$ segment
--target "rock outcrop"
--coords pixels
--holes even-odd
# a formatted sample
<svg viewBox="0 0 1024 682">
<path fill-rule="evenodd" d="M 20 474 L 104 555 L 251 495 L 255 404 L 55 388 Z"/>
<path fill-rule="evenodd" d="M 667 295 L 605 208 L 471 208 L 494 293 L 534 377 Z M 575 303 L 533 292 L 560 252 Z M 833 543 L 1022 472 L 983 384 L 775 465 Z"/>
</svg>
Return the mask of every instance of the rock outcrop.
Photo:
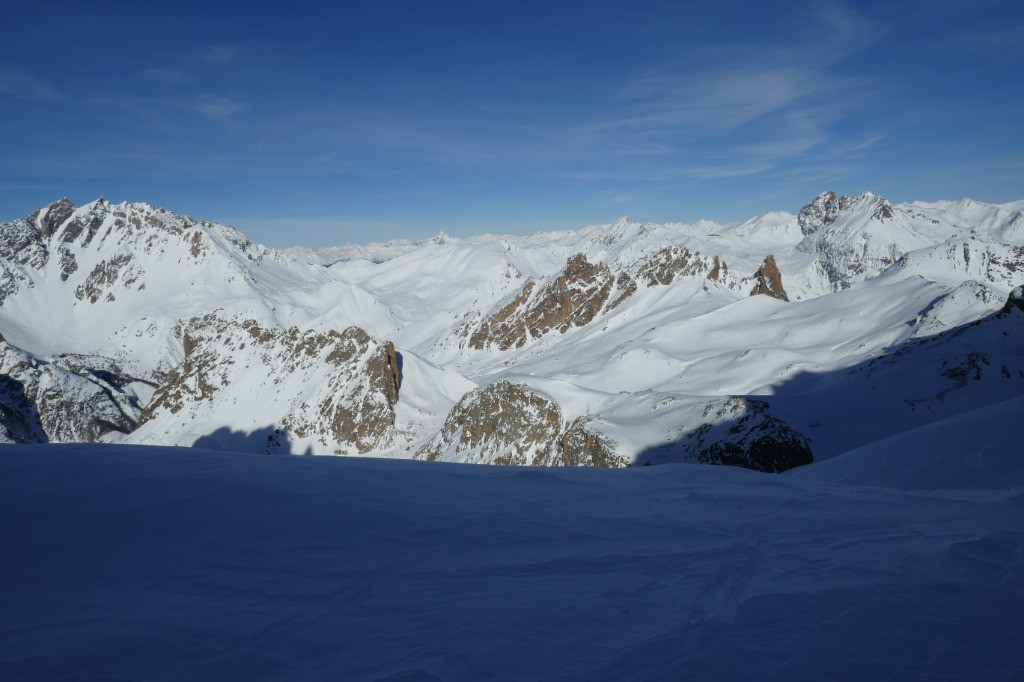
<svg viewBox="0 0 1024 682">
<path fill-rule="evenodd" d="M 1001 311 L 1003 315 L 1009 314 L 1015 311 L 1024 311 L 1024 286 L 1018 286 L 1011 291 Z"/>
<path fill-rule="evenodd" d="M 393 432 L 401 378 L 394 346 L 377 341 L 354 325 L 342 331 L 323 332 L 265 328 L 253 320 L 222 319 L 212 314 L 191 320 L 182 330 L 183 360 L 158 390 L 143 416 L 143 427 L 153 432 L 163 427 L 169 432 L 188 430 L 190 423 L 208 423 L 219 418 L 226 426 L 250 419 L 252 427 L 276 424 L 289 436 L 311 440 L 338 454 L 363 454 L 389 445 Z M 252 403 L 251 395 L 254 388 L 264 395 L 258 405 Z M 238 404 L 249 405 L 246 414 L 239 414 Z"/>
<path fill-rule="evenodd" d="M 848 288 L 854 283 L 874 277 L 909 253 L 934 246 L 933 240 L 916 230 L 904 214 L 898 214 L 886 199 L 866 193 L 848 202 L 840 202 L 842 209 L 832 220 L 823 219 L 822 227 L 816 228 L 800 242 L 797 249 L 816 256 L 814 268 L 827 279 L 835 292 Z"/>
<path fill-rule="evenodd" d="M 788 296 L 783 286 L 781 274 L 778 268 L 773 255 L 767 255 L 760 267 L 754 275 L 755 285 L 750 294 L 751 296 L 763 294 L 784 301 L 789 301 Z"/>
<path fill-rule="evenodd" d="M 802 234 L 809 235 L 834 222 L 841 211 L 848 207 L 855 201 L 854 197 L 844 195 L 837 197 L 836 192 L 827 191 L 820 194 L 810 202 L 801 208 L 797 218 Z"/>
<path fill-rule="evenodd" d="M 390 382 L 388 386 L 388 395 L 389 401 L 393 404 L 398 402 L 403 377 L 401 367 L 400 355 L 395 348 L 393 342 L 387 341 L 385 347 L 385 352 L 388 368 Z"/>
<path fill-rule="evenodd" d="M 555 466 L 587 466 L 616 468 L 629 466 L 629 461 L 619 453 L 617 443 L 594 427 L 597 418 L 590 416 L 584 416 L 576 419 L 568 426 L 559 439 L 559 446 L 553 458 L 546 463 Z"/>
<path fill-rule="evenodd" d="M 452 408 L 440 432 L 416 453 L 417 459 L 512 465 L 541 465 L 550 463 L 555 455 L 562 426 L 562 416 L 558 405 L 550 398 L 521 383 L 509 380 L 499 380 L 483 388 L 475 389 L 467 394 Z"/>
<path fill-rule="evenodd" d="M 530 339 L 538 338 L 553 330 L 563 333 L 574 327 L 581 327 L 587 324 L 606 308 L 617 288 L 624 292 L 631 288 L 632 282 L 628 280 L 618 281 L 604 263 L 591 264 L 581 252 L 570 258 L 565 267 L 555 278 L 540 286 L 532 279 L 527 280 L 510 301 L 484 320 L 470 336 L 468 345 L 476 350 L 496 345 L 500 350 L 523 347 Z"/>
<path fill-rule="evenodd" d="M 723 281 L 728 273 L 728 266 L 716 256 L 707 257 L 683 247 L 673 245 L 665 247 L 650 255 L 638 268 L 637 278 L 650 286 L 671 284 L 678 276 L 703 276 L 712 281 Z"/>
<path fill-rule="evenodd" d="M 469 333 L 468 347 L 480 350 L 492 346 L 502 350 L 521 348 L 528 342 L 554 330 L 564 333 L 572 328 L 585 326 L 602 313 L 613 310 L 635 293 L 639 284 L 650 286 L 670 285 L 678 276 L 701 276 L 709 280 L 724 282 L 728 277 L 728 265 L 717 257 L 708 257 L 679 246 L 666 246 L 614 275 L 606 264 L 589 262 L 584 254 L 580 253 L 570 258 L 562 271 L 546 282 L 528 279 L 513 296 L 496 311 L 488 316 Z"/>
<path fill-rule="evenodd" d="M 764 472 L 779 472 L 813 462 L 813 457 L 809 440 L 778 417 L 771 414 L 768 403 L 751 398 L 737 397 L 707 405 L 704 414 L 709 420 L 687 435 L 684 444 L 695 461 L 702 463 L 737 466 Z"/>
<path fill-rule="evenodd" d="M 0 442 L 28 443 L 39 442 L 67 443 L 97 441 L 110 432 L 128 433 L 134 429 L 140 415 L 136 397 L 127 386 L 136 380 L 117 372 L 108 359 L 68 355 L 44 359 L 34 357 L 0 339 Z"/>
</svg>

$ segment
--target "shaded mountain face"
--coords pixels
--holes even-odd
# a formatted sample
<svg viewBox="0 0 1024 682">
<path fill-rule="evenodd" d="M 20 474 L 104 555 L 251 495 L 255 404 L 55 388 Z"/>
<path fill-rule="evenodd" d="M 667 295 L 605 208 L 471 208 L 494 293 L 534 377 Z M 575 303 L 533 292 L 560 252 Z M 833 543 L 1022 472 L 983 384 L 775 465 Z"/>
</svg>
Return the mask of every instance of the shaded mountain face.
<svg viewBox="0 0 1024 682">
<path fill-rule="evenodd" d="M 1011 316 L 1020 303 L 1010 294 L 1024 282 L 1024 221 L 1017 204 L 999 206 L 970 201 L 894 204 L 871 194 L 852 197 L 824 191 L 794 215 L 774 212 L 736 224 L 644 225 L 626 219 L 573 232 L 435 239 L 284 252 L 256 245 L 234 229 L 142 204 L 97 201 L 78 208 L 64 198 L 22 219 L 0 224 L 0 332 L 5 336 L 0 408 L 3 439 L 16 442 L 96 440 L 284 452 L 399 457 L 544 466 L 614 466 L 700 461 L 775 472 L 827 458 L 893 433 L 1016 395 L 1018 367 Z M 985 328 L 1000 309 L 1006 318 L 998 334 L 964 330 Z M 859 413 L 874 415 L 868 425 L 856 424 Z"/>
<path fill-rule="evenodd" d="M 63 356 L 44 361 L 10 344 L 0 336 L 0 442 L 29 443 L 40 442 L 45 443 L 94 442 L 111 433 L 127 434 L 134 429 L 140 416 L 138 397 L 132 388 L 137 380 L 119 373 L 116 364 L 105 358 L 80 356 Z"/>
</svg>

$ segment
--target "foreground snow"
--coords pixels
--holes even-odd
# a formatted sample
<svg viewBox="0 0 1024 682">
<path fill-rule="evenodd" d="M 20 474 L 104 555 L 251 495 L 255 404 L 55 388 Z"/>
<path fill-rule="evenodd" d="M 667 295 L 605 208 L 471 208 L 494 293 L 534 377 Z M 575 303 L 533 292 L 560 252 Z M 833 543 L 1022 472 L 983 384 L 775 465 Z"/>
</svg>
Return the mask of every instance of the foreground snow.
<svg viewBox="0 0 1024 682">
<path fill-rule="evenodd" d="M 0 453 L 0 548 L 0 679 L 364 679 L 404 680 L 919 679 L 1020 679 L 1024 674 L 1024 527 L 1024 473 L 1012 433 L 1020 399 L 998 405 L 992 418 L 979 414 L 921 429 L 907 442 L 898 441 L 777 476 L 731 468 L 681 464 L 618 470 L 510 468 L 348 458 L 282 457 L 157 447 L 97 445 L 6 446 Z M 987 433 L 968 454 L 951 433 Z"/>
</svg>

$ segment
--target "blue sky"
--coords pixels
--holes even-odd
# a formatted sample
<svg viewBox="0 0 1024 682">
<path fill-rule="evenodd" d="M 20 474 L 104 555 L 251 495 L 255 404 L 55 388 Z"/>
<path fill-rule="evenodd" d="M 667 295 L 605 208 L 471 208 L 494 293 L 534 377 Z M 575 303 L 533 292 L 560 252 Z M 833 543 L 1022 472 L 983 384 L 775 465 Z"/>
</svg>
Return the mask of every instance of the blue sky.
<svg viewBox="0 0 1024 682">
<path fill-rule="evenodd" d="M 972 198 L 1000 203 L 1024 197 L 1024 1 L 940 0 L 732 2 L 357 2 L 313 3 L 209 2 L 39 2 L 5 3 L 0 64 L 0 219 L 13 219 L 66 194 L 79 204 L 103 195 L 114 201 L 147 201 L 174 211 L 233 224 L 265 244 L 315 246 L 434 234 L 522 233 L 608 222 L 623 214 L 644 221 L 738 220 L 769 210 L 795 210 L 824 188 L 853 194 L 869 190 L 897 201 Z"/>
</svg>

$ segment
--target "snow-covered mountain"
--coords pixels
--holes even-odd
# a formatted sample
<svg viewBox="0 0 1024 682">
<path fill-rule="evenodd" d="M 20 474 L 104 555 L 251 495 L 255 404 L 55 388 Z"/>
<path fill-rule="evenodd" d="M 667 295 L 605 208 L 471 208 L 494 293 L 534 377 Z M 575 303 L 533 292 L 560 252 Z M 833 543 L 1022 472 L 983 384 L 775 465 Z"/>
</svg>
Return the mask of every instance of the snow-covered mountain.
<svg viewBox="0 0 1024 682">
<path fill-rule="evenodd" d="M 1024 394 L 1024 317 L 1010 293 L 1024 282 L 1024 220 L 1021 202 L 999 205 L 967 201 L 895 204 L 868 193 L 854 198 L 825 191 L 794 215 L 776 211 L 735 224 L 640 224 L 627 219 L 570 232 L 403 241 L 320 250 L 274 250 L 253 243 L 236 230 L 141 204 L 113 204 L 102 198 L 79 208 L 64 198 L 22 219 L 0 224 L 0 326 L 4 364 L 0 414 L 5 440 L 17 442 L 101 441 L 228 448 L 262 452 L 303 452 L 542 465 L 612 465 L 688 461 L 733 464 L 772 472 L 823 459 Z"/>
</svg>

